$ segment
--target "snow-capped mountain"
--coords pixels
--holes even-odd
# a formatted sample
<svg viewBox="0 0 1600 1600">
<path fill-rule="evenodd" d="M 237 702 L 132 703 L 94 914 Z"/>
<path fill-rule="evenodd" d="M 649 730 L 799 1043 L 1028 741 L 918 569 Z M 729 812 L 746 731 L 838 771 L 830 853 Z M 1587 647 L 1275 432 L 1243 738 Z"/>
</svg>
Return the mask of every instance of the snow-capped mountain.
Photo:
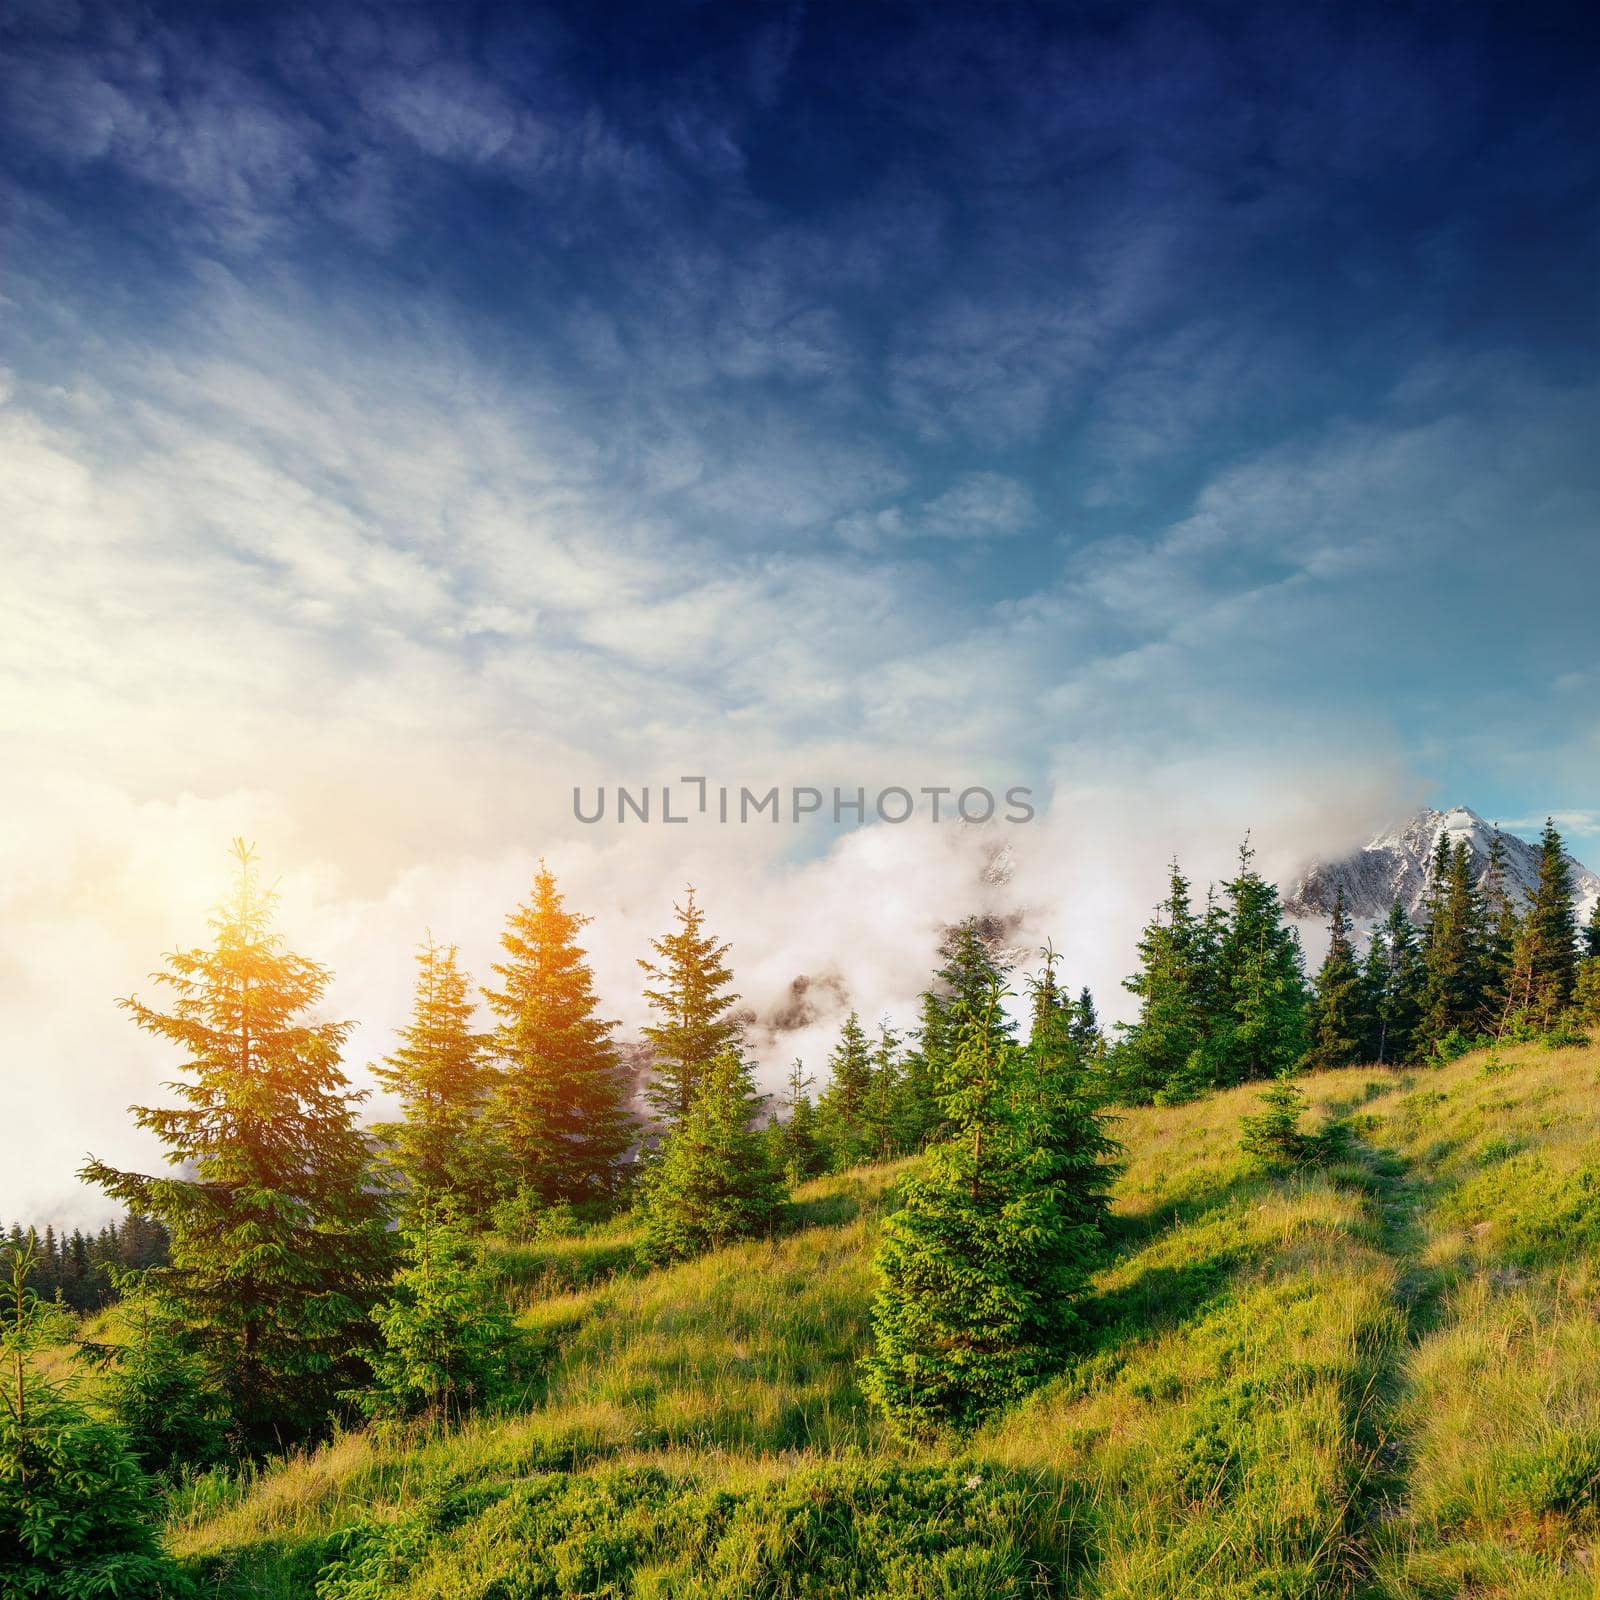
<svg viewBox="0 0 1600 1600">
<path fill-rule="evenodd" d="M 1492 841 L 1497 829 L 1466 806 L 1444 811 L 1425 808 L 1397 826 L 1381 833 L 1361 849 L 1337 861 L 1312 863 L 1295 882 L 1285 886 L 1284 905 L 1289 915 L 1301 919 L 1321 919 L 1330 914 L 1337 889 L 1343 888 L 1347 913 L 1363 928 L 1386 915 L 1396 896 L 1413 920 L 1419 917 L 1431 861 L 1441 832 L 1449 836 L 1452 849 L 1458 840 L 1466 840 L 1471 856 L 1475 879 L 1481 883 L 1488 866 Z M 1506 885 L 1520 903 L 1525 903 L 1538 880 L 1540 848 L 1517 836 L 1502 831 Z M 1569 855 L 1580 922 L 1587 921 L 1600 894 L 1600 878 Z"/>
</svg>

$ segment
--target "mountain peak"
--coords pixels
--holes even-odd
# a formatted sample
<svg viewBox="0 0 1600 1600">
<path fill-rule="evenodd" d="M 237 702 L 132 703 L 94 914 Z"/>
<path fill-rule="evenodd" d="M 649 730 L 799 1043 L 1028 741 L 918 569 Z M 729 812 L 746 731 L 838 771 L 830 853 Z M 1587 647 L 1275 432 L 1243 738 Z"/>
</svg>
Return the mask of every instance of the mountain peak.
<svg viewBox="0 0 1600 1600">
<path fill-rule="evenodd" d="M 1380 833 L 1358 851 L 1336 860 L 1314 862 L 1285 888 L 1284 907 L 1292 917 L 1317 920 L 1330 914 L 1336 893 L 1342 888 L 1348 913 L 1358 924 L 1380 920 L 1397 898 L 1414 920 L 1421 915 L 1430 866 L 1441 836 L 1447 836 L 1451 847 L 1465 843 L 1476 883 L 1485 879 L 1495 836 L 1500 838 L 1505 858 L 1505 883 L 1515 902 L 1526 903 L 1538 881 L 1539 846 L 1495 827 L 1469 806 L 1459 805 L 1443 810 L 1425 807 Z M 1586 919 L 1600 896 L 1600 877 L 1569 855 L 1580 920 Z"/>
</svg>

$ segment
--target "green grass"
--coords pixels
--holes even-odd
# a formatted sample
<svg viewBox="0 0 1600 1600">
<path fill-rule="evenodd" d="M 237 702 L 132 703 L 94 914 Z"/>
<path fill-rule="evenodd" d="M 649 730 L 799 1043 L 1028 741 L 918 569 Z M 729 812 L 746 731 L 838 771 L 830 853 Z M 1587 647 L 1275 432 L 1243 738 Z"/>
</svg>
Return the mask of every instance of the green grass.
<svg viewBox="0 0 1600 1600">
<path fill-rule="evenodd" d="M 1332 1169 L 1273 1179 L 1246 1170 L 1237 1137 L 1255 1090 L 1123 1116 L 1115 1255 L 1096 1282 L 1084 1351 L 1054 1382 L 970 1440 L 921 1451 L 897 1445 L 861 1401 L 856 1364 L 868 1341 L 872 1250 L 899 1169 L 865 1169 L 803 1188 L 776 1236 L 659 1272 L 642 1270 L 626 1220 L 554 1240 L 496 1246 L 496 1263 L 526 1335 L 523 1387 L 504 1410 L 442 1434 L 360 1432 L 256 1473 L 209 1475 L 174 1494 L 168 1540 L 209 1595 L 302 1598 L 322 1581 L 328 1600 L 550 1596 L 957 1596 L 1454 1597 L 1600 1597 L 1600 1168 L 1600 1049 L 1523 1049 L 1410 1072 L 1361 1068 L 1306 1079 L 1314 1118 L 1340 1114 L 1356 1129 L 1348 1158 Z"/>
</svg>

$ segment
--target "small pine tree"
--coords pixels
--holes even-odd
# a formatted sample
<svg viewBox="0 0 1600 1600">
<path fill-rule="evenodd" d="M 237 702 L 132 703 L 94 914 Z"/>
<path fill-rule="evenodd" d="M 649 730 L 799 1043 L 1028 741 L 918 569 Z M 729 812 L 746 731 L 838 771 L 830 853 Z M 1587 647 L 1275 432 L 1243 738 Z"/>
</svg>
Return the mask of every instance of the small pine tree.
<svg viewBox="0 0 1600 1600">
<path fill-rule="evenodd" d="M 140 1272 L 118 1274 L 119 1301 L 114 1318 L 120 1337 L 116 1342 L 81 1342 L 80 1353 L 104 1370 L 97 1387 L 97 1399 L 120 1429 L 127 1445 L 147 1472 L 170 1476 L 185 1468 L 198 1470 L 217 1464 L 227 1458 L 229 1417 L 226 1399 L 166 1308 L 142 1290 Z"/>
<path fill-rule="evenodd" d="M 379 1160 L 408 1207 L 427 1206 L 447 1194 L 478 1226 L 486 1223 L 495 1198 L 497 1161 L 486 1134 L 484 1112 L 494 1074 L 485 1054 L 486 1037 L 473 1027 L 474 1006 L 469 994 L 470 980 L 458 963 L 457 947 L 437 945 L 429 935 L 415 958 L 419 968 L 411 1022 L 400 1033 L 401 1044 L 372 1072 L 377 1081 L 400 1098 L 402 1121 L 376 1124 L 373 1131 L 380 1142 Z"/>
<path fill-rule="evenodd" d="M 184 1592 L 179 1572 L 161 1551 L 152 1518 L 159 1497 L 114 1427 L 94 1420 L 67 1383 L 45 1378 L 33 1358 L 38 1347 L 66 1335 L 67 1314 L 41 1301 L 28 1282 L 39 1264 L 38 1240 L 31 1233 L 8 1251 L 0 1284 L 0 1588 L 0 1594 L 20 1600 L 89 1600 L 109 1596 L 159 1597 Z"/>
<path fill-rule="evenodd" d="M 818 1117 L 809 1092 L 814 1080 L 805 1070 L 802 1060 L 796 1059 L 792 1064 L 785 1086 L 784 1105 L 787 1114 L 781 1121 L 774 1115 L 769 1124 L 768 1154 L 773 1169 L 784 1175 L 791 1186 L 800 1184 L 828 1170 L 828 1151 L 818 1125 Z"/>
<path fill-rule="evenodd" d="M 929 1149 L 926 1176 L 909 1178 L 901 1187 L 902 1207 L 888 1218 L 875 1262 L 880 1284 L 873 1305 L 874 1348 L 864 1363 L 863 1389 L 902 1435 L 919 1438 L 947 1426 L 963 1429 L 1023 1394 L 1057 1365 L 1076 1328 L 1076 1304 L 1099 1248 L 1094 1225 L 1074 1220 L 1074 1197 L 1066 1178 L 1049 1176 L 1058 1155 L 1044 1148 L 1048 1120 L 1032 1113 L 1039 1100 L 1024 1089 L 1019 1050 L 998 1023 L 999 989 L 983 1008 L 964 1007 L 955 1050 L 941 1077 L 942 1111 L 953 1136 Z"/>
<path fill-rule="evenodd" d="M 275 895 L 260 888 L 252 849 L 235 840 L 235 892 L 212 918 L 212 945 L 172 954 L 155 978 L 176 996 L 166 1013 L 131 998 L 121 1002 L 139 1027 L 178 1046 L 186 1055 L 179 1108 L 135 1108 L 135 1120 L 167 1146 L 167 1160 L 187 1173 L 180 1179 L 121 1172 L 91 1159 L 80 1174 L 142 1214 L 157 1216 L 171 1231 L 170 1265 L 147 1271 L 144 1285 L 174 1319 L 226 1393 L 237 1428 L 249 1447 L 272 1447 L 322 1428 L 339 1390 L 359 1375 L 367 1315 L 391 1260 L 382 1214 L 369 1177 L 369 1150 L 339 1058 L 351 1023 L 313 1020 L 331 978 L 325 967 L 283 949 L 271 923 Z"/>
<path fill-rule="evenodd" d="M 373 1313 L 381 1341 L 373 1361 L 373 1385 L 351 1395 L 367 1415 L 377 1418 L 419 1417 L 446 1423 L 491 1399 L 504 1378 L 515 1330 L 488 1271 L 481 1248 L 459 1221 L 453 1200 L 446 1196 L 420 1205 L 402 1231 L 403 1261 L 386 1299 Z"/>
<path fill-rule="evenodd" d="M 886 1162 L 904 1148 L 905 1109 L 904 1104 L 904 1077 L 899 1051 L 899 1037 L 885 1016 L 880 1022 L 878 1037 L 873 1053 L 871 1078 L 865 1111 L 865 1129 L 871 1159 Z"/>
<path fill-rule="evenodd" d="M 493 1114 L 508 1155 L 511 1185 L 540 1206 L 605 1199 L 614 1193 L 619 1177 L 619 1163 L 633 1136 L 633 1123 L 625 1108 L 626 1090 L 611 1037 L 615 1024 L 599 1017 L 591 967 L 577 938 L 590 919 L 567 909 L 553 875 L 541 859 L 529 901 L 509 914 L 500 941 L 504 959 L 492 967 L 502 986 L 483 993 L 497 1021 L 492 1047 L 501 1067 Z"/>
<path fill-rule="evenodd" d="M 767 1143 L 751 1127 L 758 1100 L 747 1064 L 731 1049 L 722 1050 L 703 1075 L 687 1112 L 669 1132 L 659 1157 L 645 1177 L 640 1202 L 645 1224 L 644 1255 L 654 1262 L 682 1260 L 740 1238 L 758 1235 L 769 1230 L 783 1196 L 780 1179 L 769 1163 Z"/>
<path fill-rule="evenodd" d="M 1350 937 L 1351 925 L 1346 914 L 1342 885 L 1337 889 L 1330 924 L 1330 944 L 1316 980 L 1314 997 L 1309 1016 L 1311 1041 L 1308 1063 L 1317 1068 L 1337 1068 L 1354 1064 L 1364 1057 L 1363 1045 L 1366 1032 L 1361 974 Z"/>
<path fill-rule="evenodd" d="M 819 1130 L 833 1170 L 839 1171 L 860 1163 L 872 1153 L 867 1124 L 872 1075 L 871 1047 L 856 1012 L 852 1010 L 844 1023 L 840 1037 L 829 1058 L 829 1080 L 817 1106 Z"/>
<path fill-rule="evenodd" d="M 1096 1063 L 1104 1059 L 1106 1048 L 1105 1036 L 1101 1028 L 1092 992 L 1088 986 L 1083 986 L 1080 991 L 1069 1027 L 1071 1036 L 1082 1052 L 1086 1063 Z"/>
<path fill-rule="evenodd" d="M 1284 1069 L 1259 1097 L 1261 1112 L 1241 1119 L 1241 1149 L 1266 1170 L 1279 1170 L 1300 1165 L 1305 1159 L 1311 1146 L 1298 1125 L 1307 1105 L 1304 1094 L 1295 1081 L 1293 1069 Z"/>
<path fill-rule="evenodd" d="M 731 946 L 718 942 L 704 930 L 704 914 L 690 885 L 683 904 L 673 906 L 679 928 L 652 942 L 657 960 L 640 959 L 638 964 L 650 981 L 643 994 L 659 1020 L 640 1030 L 653 1048 L 652 1080 L 646 1090 L 646 1099 L 662 1121 L 671 1126 L 687 1117 L 700 1085 L 715 1059 L 730 1049 L 736 1053 L 742 1041 L 742 1022 L 732 1008 L 740 997 L 729 989 L 733 974 L 725 962 Z"/>
</svg>

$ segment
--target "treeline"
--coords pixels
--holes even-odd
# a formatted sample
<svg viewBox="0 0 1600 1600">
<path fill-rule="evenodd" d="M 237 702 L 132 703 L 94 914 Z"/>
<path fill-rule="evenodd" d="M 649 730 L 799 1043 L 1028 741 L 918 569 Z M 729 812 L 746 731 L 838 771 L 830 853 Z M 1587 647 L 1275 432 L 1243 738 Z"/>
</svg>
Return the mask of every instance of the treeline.
<svg viewBox="0 0 1600 1600">
<path fill-rule="evenodd" d="M 1306 980 L 1296 933 L 1285 923 L 1275 888 L 1255 871 L 1248 845 L 1241 851 L 1239 872 L 1196 911 L 1188 882 L 1174 863 L 1167 895 L 1138 942 L 1139 969 L 1124 985 L 1140 1000 L 1139 1014 L 1106 1057 L 1107 1092 L 1128 1103 L 1170 1102 L 1213 1089 L 1309 1068 L 1333 1068 L 1361 1063 L 1416 1064 L 1458 1056 L 1477 1044 L 1510 1038 L 1571 1038 L 1600 1022 L 1600 905 L 1586 928 L 1579 929 L 1569 862 L 1558 830 L 1548 822 L 1542 834 L 1539 879 L 1527 906 L 1519 908 L 1506 882 L 1504 853 L 1497 835 L 1480 884 L 1468 845 L 1441 834 L 1430 870 L 1420 929 L 1397 900 L 1359 955 L 1340 891 L 1331 914 L 1329 949 L 1313 981 Z"/>
<path fill-rule="evenodd" d="M 108 1223 L 92 1235 L 78 1229 L 58 1235 L 53 1225 L 46 1225 L 42 1232 L 13 1223 L 6 1238 L 13 1253 L 21 1250 L 30 1237 L 37 1241 L 27 1285 L 42 1298 L 59 1302 L 79 1314 L 101 1309 L 118 1297 L 117 1279 L 120 1274 L 166 1263 L 168 1256 L 168 1231 L 155 1220 L 129 1211 L 121 1223 Z"/>
</svg>

